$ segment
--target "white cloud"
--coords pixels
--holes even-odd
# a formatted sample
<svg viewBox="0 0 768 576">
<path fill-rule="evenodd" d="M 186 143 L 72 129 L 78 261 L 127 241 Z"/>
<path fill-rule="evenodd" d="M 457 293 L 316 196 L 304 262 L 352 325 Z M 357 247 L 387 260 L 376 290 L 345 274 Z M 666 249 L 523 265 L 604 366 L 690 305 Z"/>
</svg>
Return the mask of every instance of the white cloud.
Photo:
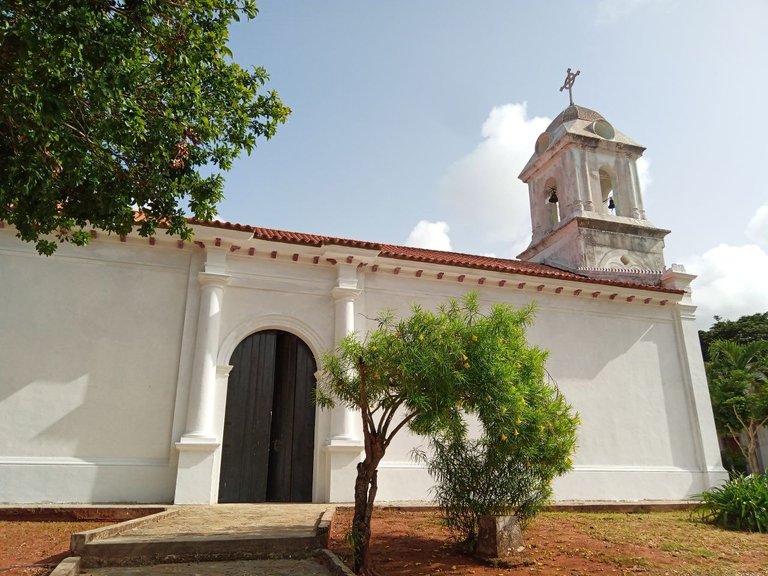
<svg viewBox="0 0 768 576">
<path fill-rule="evenodd" d="M 445 221 L 432 222 L 425 220 L 420 220 L 410 233 L 406 241 L 406 245 L 411 246 L 428 249 L 448 251 L 452 251 L 451 242 L 448 233 L 450 228 Z"/>
<path fill-rule="evenodd" d="M 748 224 L 745 233 L 749 239 L 766 249 L 768 249 L 768 203 L 759 208 Z"/>
<path fill-rule="evenodd" d="M 755 243 L 738 246 L 723 244 L 706 251 L 703 255 L 689 258 L 685 263 L 686 267 L 698 276 L 693 285 L 693 302 L 698 305 L 697 318 L 700 328 L 707 328 L 712 324 L 714 315 L 733 320 L 745 315 L 768 311 L 768 229 L 768 203 L 757 210 L 745 229 L 745 235 Z"/>
<path fill-rule="evenodd" d="M 440 192 L 449 214 L 455 243 L 461 251 L 480 253 L 495 252 L 507 257 L 515 256 L 529 244 L 531 232 L 530 211 L 527 186 L 516 178 L 533 152 L 536 138 L 549 125 L 550 119 L 540 117 L 528 118 L 526 103 L 503 105 L 492 110 L 483 125 L 481 133 L 483 139 L 474 150 L 450 166 L 441 183 Z"/>
<path fill-rule="evenodd" d="M 697 312 L 698 324 L 702 329 L 711 326 L 714 314 L 727 319 L 736 319 L 744 315 L 768 311 L 768 253 L 761 247 L 753 244 L 738 246 L 722 244 L 705 252 L 703 255 L 691 258 L 685 263 L 688 270 L 699 275 L 693 285 L 693 301 L 699 308 Z"/>
</svg>

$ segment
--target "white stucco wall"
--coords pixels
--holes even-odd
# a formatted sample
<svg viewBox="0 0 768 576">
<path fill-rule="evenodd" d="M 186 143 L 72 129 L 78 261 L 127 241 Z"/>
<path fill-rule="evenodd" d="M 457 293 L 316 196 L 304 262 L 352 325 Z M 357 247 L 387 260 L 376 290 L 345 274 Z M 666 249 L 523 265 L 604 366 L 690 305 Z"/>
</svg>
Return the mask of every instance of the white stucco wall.
<svg viewBox="0 0 768 576">
<path fill-rule="evenodd" d="M 681 350 L 675 318 L 678 311 L 672 306 L 645 305 L 642 301 L 626 302 L 624 298 L 609 301 L 592 298 L 586 290 L 574 297 L 575 284 L 556 295 L 551 288 L 541 291 L 452 282 L 421 279 L 405 280 L 399 275 L 367 275 L 364 314 L 372 318 L 382 308 L 391 308 L 405 314 L 413 301 L 430 308 L 449 297 L 461 297 L 468 289 L 479 290 L 482 303 L 505 302 L 517 307 L 536 301 L 536 321 L 528 331 L 529 341 L 549 350 L 548 370 L 582 419 L 574 471 L 555 482 L 555 499 L 610 500 L 671 499 L 694 495 L 709 486 L 709 474 L 697 441 L 698 420 L 691 415 L 693 409 L 684 362 L 688 353 Z M 393 442 L 380 470 L 380 498 L 393 500 L 424 497 L 431 482 L 410 459 L 410 451 L 424 440 L 405 436 Z"/>
<path fill-rule="evenodd" d="M 144 243 L 94 242 L 92 247 L 79 249 L 64 245 L 50 259 L 37 255 L 31 246 L 18 242 L 9 230 L 0 230 L 0 477 L 0 501 L 30 502 L 61 501 L 170 501 L 175 481 L 171 432 L 190 256 L 174 248 L 158 247 L 148 250 Z"/>
<path fill-rule="evenodd" d="M 221 230 L 198 230 L 198 237 L 209 249 L 159 238 L 155 245 L 134 237 L 126 242 L 99 237 L 85 250 L 64 246 L 52 258 L 39 257 L 7 228 L 0 230 L 0 340 L 0 501 L 171 502 L 181 489 L 187 498 L 216 501 L 220 451 L 209 442 L 205 474 L 180 466 L 176 444 L 186 431 L 201 288 L 197 278 Z M 574 471 L 555 483 L 557 499 L 608 500 L 676 499 L 696 494 L 722 476 L 707 435 L 715 432 L 702 404 L 706 389 L 699 350 L 690 346 L 689 313 L 678 295 L 612 288 L 593 298 L 591 285 L 508 274 L 481 283 L 489 273 L 435 265 L 412 266 L 357 249 L 312 247 L 250 239 L 242 232 L 217 246 L 217 271 L 228 276 L 222 299 L 216 363 L 219 372 L 214 389 L 214 441 L 220 442 L 224 421 L 227 364 L 236 345 L 249 334 L 264 329 L 283 329 L 301 337 L 316 356 L 331 348 L 339 331 L 334 289 L 342 285 L 355 294 L 353 327 L 361 334 L 375 325 L 372 319 L 385 307 L 406 315 L 414 302 L 432 308 L 449 297 L 461 298 L 468 290 L 478 290 L 483 303 L 506 302 L 518 307 L 537 301 L 536 321 L 529 333 L 531 342 L 550 350 L 548 369 L 583 420 Z M 313 500 L 351 500 L 355 464 L 361 454 L 359 442 L 331 443 L 332 414 L 318 410 L 316 419 Z M 411 460 L 411 450 L 425 442 L 404 432 L 392 443 L 379 471 L 379 500 L 426 499 L 431 481 L 425 469 Z M 353 419 L 351 433 L 360 441 L 360 423 Z M 194 445 L 187 461 L 195 466 Z"/>
</svg>

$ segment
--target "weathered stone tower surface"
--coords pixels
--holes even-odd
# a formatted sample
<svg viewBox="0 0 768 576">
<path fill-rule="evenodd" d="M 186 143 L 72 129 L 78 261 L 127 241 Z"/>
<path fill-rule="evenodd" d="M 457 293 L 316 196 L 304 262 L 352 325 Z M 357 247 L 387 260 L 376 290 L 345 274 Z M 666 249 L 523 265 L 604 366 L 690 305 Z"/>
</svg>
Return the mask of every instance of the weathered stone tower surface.
<svg viewBox="0 0 768 576">
<path fill-rule="evenodd" d="M 664 238 L 670 231 L 657 228 L 646 218 L 636 163 L 646 148 L 617 130 L 599 113 L 584 107 L 571 104 L 557 116 L 537 139 L 534 153 L 518 178 L 528 184 L 532 221 L 532 239 L 528 248 L 519 255 L 520 259 L 554 266 L 596 277 L 610 277 L 630 280 L 636 276 L 646 282 L 655 274 L 660 279 L 665 267 L 663 254 Z"/>
</svg>

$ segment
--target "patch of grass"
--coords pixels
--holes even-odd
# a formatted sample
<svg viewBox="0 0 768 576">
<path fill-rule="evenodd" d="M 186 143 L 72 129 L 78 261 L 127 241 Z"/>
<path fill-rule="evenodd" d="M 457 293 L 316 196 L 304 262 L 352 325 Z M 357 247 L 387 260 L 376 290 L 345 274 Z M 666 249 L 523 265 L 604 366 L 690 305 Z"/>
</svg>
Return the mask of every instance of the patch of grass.
<svg viewBox="0 0 768 576">
<path fill-rule="evenodd" d="M 670 574 L 725 576 L 768 575 L 768 568 L 753 571 L 736 569 L 745 559 L 755 554 L 768 555 L 768 539 L 763 534 L 730 532 L 726 539 L 721 529 L 701 521 L 688 511 L 670 512 L 629 514 L 609 513 L 583 513 L 547 512 L 571 523 L 596 540 L 615 546 L 625 546 L 640 547 L 666 555 L 669 562 L 674 562 L 676 566 Z M 605 561 L 611 562 L 612 553 L 608 552 L 601 555 Z M 625 562 L 620 557 L 618 563 Z M 708 566 L 704 570 L 700 564 Z"/>
<path fill-rule="evenodd" d="M 714 558 L 718 555 L 712 550 L 693 545 L 674 542 L 666 542 L 661 544 L 660 549 L 666 552 L 682 554 L 680 553 L 685 553 L 702 558 Z"/>
<path fill-rule="evenodd" d="M 768 472 L 759 475 L 743 476 L 737 476 L 720 487 L 714 488 L 701 494 L 702 503 L 699 512 L 703 519 L 725 528 L 755 532 L 768 533 Z"/>
<path fill-rule="evenodd" d="M 663 512 L 661 513 L 635 513 L 631 514 L 611 513 L 571 513 L 571 520 L 596 539 L 609 543 L 623 545 L 630 544 L 646 546 L 657 548 L 664 542 L 659 530 L 660 524 L 664 524 L 664 529 L 685 532 L 690 531 L 692 523 L 686 512 Z"/>
</svg>

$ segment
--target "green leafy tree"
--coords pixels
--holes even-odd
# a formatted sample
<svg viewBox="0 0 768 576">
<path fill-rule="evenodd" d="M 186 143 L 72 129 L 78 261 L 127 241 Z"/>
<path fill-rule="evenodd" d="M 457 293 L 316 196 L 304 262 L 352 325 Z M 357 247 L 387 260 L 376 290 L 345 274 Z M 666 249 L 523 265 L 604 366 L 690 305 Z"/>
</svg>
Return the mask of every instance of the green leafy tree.
<svg viewBox="0 0 768 576">
<path fill-rule="evenodd" d="M 49 234 L 81 246 L 89 240 L 87 226 L 118 234 L 128 234 L 137 223 L 140 236 L 152 235 L 159 225 L 187 240 L 192 234 L 184 212 L 187 207 L 195 218 L 209 221 L 223 195 L 223 179 L 219 171 L 227 171 L 241 151 L 251 152 L 258 137 L 270 138 L 289 113 L 276 92 L 262 90 L 268 77 L 264 69 L 245 70 L 233 62 L 228 45 L 228 25 L 242 17 L 253 18 L 257 13 L 254 0 L 4 0 L 0 5 L 0 218 L 13 224 L 22 240 L 34 242 L 40 254 L 52 254 L 56 247 Z"/>
<path fill-rule="evenodd" d="M 720 433 L 732 437 L 743 454 L 752 473 L 758 473 L 760 469 L 757 454 L 759 428 L 768 424 L 768 341 L 763 340 L 742 344 L 726 340 L 715 340 L 710 347 L 710 360 L 706 365 L 711 397 L 716 424 Z"/>
<path fill-rule="evenodd" d="M 432 313 L 415 305 L 409 318 L 397 320 L 390 314 L 380 316 L 377 328 L 361 339 L 352 335 L 344 339 L 336 350 L 322 357 L 323 377 L 318 387 L 318 403 L 327 408 L 338 402 L 361 413 L 364 441 L 364 459 L 358 465 L 354 491 L 355 507 L 350 539 L 355 557 L 354 568 L 357 573 L 373 574 L 369 553 L 371 515 L 378 486 L 377 469 L 395 435 L 406 427 L 418 435 L 462 438 L 467 432 L 466 414 L 476 415 L 486 434 L 510 445 L 509 449 L 532 463 L 548 454 L 535 454 L 525 448 L 542 435 L 548 434 L 546 411 L 538 410 L 536 391 L 544 377 L 545 351 L 526 343 L 525 330 L 532 320 L 532 307 L 517 311 L 505 305 L 493 305 L 486 314 L 481 313 L 476 294 L 469 294 L 461 302 L 451 301 Z M 575 442 L 576 417 L 572 416 L 564 429 L 566 451 L 552 450 L 553 465 L 563 472 L 571 466 L 567 457 Z"/>
<path fill-rule="evenodd" d="M 699 336 L 702 347 L 703 356 L 706 361 L 710 360 L 709 347 L 715 340 L 728 340 L 742 344 L 762 340 L 768 341 L 768 312 L 742 316 L 734 321 L 715 316 L 715 323 L 707 330 L 699 331 Z"/>
</svg>

